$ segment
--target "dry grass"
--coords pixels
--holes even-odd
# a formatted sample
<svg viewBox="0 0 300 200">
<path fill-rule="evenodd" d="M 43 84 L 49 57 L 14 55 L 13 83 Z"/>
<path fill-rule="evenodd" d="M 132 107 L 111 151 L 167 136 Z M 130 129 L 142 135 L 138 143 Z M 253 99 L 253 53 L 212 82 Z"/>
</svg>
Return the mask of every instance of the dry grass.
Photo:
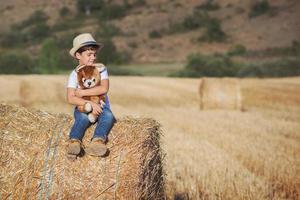
<svg viewBox="0 0 300 200">
<path fill-rule="evenodd" d="M 110 99 L 113 112 L 119 117 L 130 115 L 134 117 L 153 117 L 162 124 L 162 130 L 164 134 L 162 146 L 166 153 L 167 193 L 168 199 L 299 199 L 300 191 L 300 108 L 300 78 L 268 79 L 242 79 L 240 83 L 242 92 L 243 107 L 247 112 L 214 110 L 199 111 L 199 99 L 198 92 L 199 80 L 195 79 L 126 77 L 111 77 Z M 70 107 L 62 108 L 66 105 L 62 102 L 53 107 L 44 105 L 44 109 L 59 112 L 64 111 L 68 113 L 72 112 Z M 58 83 L 63 86 L 67 78 L 63 76 L 57 76 L 47 80 Z M 6 94 L 0 94 L 1 98 L 9 98 L 9 102 L 19 102 L 8 95 L 16 93 L 5 89 Z M 1 83 L 8 76 L 0 76 Z M 25 77 L 13 77 L 19 81 Z M 31 106 L 38 107 L 38 101 Z M 47 93 L 55 93 L 58 91 L 47 91 Z M 15 88 L 18 86 L 11 85 L 7 87 Z M 39 76 L 34 78 L 39 81 Z"/>
</svg>

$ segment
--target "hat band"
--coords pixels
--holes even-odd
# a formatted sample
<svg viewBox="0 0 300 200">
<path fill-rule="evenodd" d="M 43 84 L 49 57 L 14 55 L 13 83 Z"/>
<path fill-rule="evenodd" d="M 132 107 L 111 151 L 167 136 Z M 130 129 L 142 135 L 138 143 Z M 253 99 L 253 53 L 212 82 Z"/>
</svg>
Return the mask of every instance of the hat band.
<svg viewBox="0 0 300 200">
<path fill-rule="evenodd" d="M 97 45 L 97 43 L 93 41 L 88 41 L 80 44 L 83 45 L 89 45 L 89 44 L 93 45 Z"/>
</svg>

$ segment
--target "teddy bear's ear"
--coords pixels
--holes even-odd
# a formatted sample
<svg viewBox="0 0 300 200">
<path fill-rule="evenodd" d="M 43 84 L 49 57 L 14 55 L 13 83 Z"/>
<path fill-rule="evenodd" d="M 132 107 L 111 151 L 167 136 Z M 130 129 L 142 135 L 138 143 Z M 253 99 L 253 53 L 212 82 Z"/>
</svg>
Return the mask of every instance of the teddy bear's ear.
<svg viewBox="0 0 300 200">
<path fill-rule="evenodd" d="M 87 65 L 78 65 L 75 69 L 76 72 L 78 73 L 80 69 L 81 69 Z"/>
<path fill-rule="evenodd" d="M 102 63 L 96 63 L 92 65 L 94 66 L 98 69 L 100 73 L 104 71 L 106 68 Z"/>
<path fill-rule="evenodd" d="M 78 83 L 81 88 L 84 88 L 82 81 L 83 74 L 81 73 L 84 71 L 80 70 L 80 72 L 78 69 L 77 75 L 77 79 Z"/>
</svg>

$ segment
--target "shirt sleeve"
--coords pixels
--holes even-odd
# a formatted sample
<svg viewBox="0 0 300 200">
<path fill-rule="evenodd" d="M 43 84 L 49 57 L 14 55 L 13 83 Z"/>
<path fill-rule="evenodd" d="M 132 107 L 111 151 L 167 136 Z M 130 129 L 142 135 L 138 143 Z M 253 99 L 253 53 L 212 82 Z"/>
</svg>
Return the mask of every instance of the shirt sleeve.
<svg viewBox="0 0 300 200">
<path fill-rule="evenodd" d="M 67 87 L 68 88 L 72 88 L 76 89 L 78 87 L 77 74 L 74 70 L 73 70 L 69 76 Z"/>
<path fill-rule="evenodd" d="M 100 72 L 101 78 L 101 80 L 108 79 L 108 72 L 106 67 Z"/>
</svg>

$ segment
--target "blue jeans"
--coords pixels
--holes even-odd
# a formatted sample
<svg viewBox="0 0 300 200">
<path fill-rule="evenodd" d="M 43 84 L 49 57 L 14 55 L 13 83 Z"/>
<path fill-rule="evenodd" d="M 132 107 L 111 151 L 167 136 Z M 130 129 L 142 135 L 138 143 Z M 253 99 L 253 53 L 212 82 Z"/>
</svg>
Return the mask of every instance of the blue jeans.
<svg viewBox="0 0 300 200">
<path fill-rule="evenodd" d="M 92 138 L 93 138 L 99 137 L 106 141 L 109 132 L 113 126 L 116 121 L 116 120 L 114 116 L 109 107 L 105 105 L 103 109 L 103 112 L 98 116 L 97 125 L 95 129 L 94 134 Z M 71 139 L 77 139 L 82 140 L 87 129 L 92 123 L 89 120 L 86 113 L 79 112 L 77 108 L 77 106 L 74 110 L 74 115 L 75 121 L 73 126 L 70 132 L 69 137 Z"/>
</svg>

